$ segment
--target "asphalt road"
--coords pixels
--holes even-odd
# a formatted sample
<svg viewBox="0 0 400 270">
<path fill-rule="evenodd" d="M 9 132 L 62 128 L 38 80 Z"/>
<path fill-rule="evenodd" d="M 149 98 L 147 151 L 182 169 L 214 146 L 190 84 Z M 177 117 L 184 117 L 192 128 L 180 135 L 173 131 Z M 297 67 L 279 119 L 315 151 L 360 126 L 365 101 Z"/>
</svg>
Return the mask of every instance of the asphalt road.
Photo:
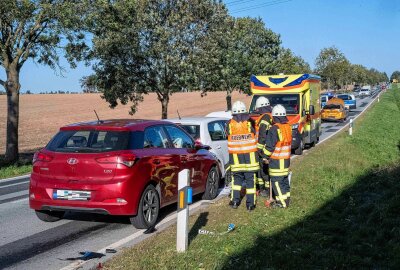
<svg viewBox="0 0 400 270">
<path fill-rule="evenodd" d="M 24 178 L 4 181 L 0 181 L 0 269 L 59 269 L 69 265 L 82 255 L 78 252 L 97 251 L 119 240 L 127 237 L 138 231 L 130 224 L 128 219 L 121 217 L 112 217 L 99 215 L 77 214 L 68 213 L 63 220 L 53 223 L 46 223 L 39 220 L 33 210 L 29 209 L 28 195 L 29 176 Z M 377 93 L 372 96 L 357 100 L 357 109 L 350 111 L 348 119 L 345 123 L 327 122 L 322 124 L 323 133 L 320 139 L 324 139 L 338 131 L 348 122 L 350 118 L 354 117 L 364 110 Z M 172 206 L 161 211 L 162 216 L 167 217 L 175 213 L 176 209 Z"/>
</svg>

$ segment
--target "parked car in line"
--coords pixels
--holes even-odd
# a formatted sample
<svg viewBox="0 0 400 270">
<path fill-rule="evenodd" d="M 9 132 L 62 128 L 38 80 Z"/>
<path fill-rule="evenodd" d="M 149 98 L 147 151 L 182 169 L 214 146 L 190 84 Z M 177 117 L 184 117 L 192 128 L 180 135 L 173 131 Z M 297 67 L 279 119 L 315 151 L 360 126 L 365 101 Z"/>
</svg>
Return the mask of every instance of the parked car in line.
<svg viewBox="0 0 400 270">
<path fill-rule="evenodd" d="M 229 119 L 220 117 L 184 117 L 182 118 L 169 119 L 167 120 L 177 124 L 181 127 L 192 136 L 195 140 L 200 142 L 205 145 L 209 145 L 211 148 L 209 151 L 213 153 L 217 158 L 219 165 L 221 173 L 221 178 L 225 177 L 225 168 L 229 162 L 229 158 L 227 142 L 226 126 Z"/>
<path fill-rule="evenodd" d="M 350 94 L 337 94 L 336 97 L 343 100 L 346 108 L 350 109 L 348 110 L 355 109 L 357 108 L 356 102 L 356 99 L 354 95 Z"/>
<path fill-rule="evenodd" d="M 320 98 L 321 98 L 320 100 L 321 108 L 323 108 L 326 104 L 328 100 L 328 95 L 323 94 Z"/>
<path fill-rule="evenodd" d="M 321 112 L 321 119 L 324 121 L 344 121 L 347 119 L 348 111 L 345 107 L 344 102 L 342 99 L 336 98 L 331 98 L 323 108 Z"/>
<path fill-rule="evenodd" d="M 230 119 L 232 118 L 232 112 L 230 111 L 215 111 L 217 112 L 212 112 L 206 115 L 206 117 L 220 117 Z"/>
<path fill-rule="evenodd" d="M 38 218 L 43 221 L 52 222 L 61 219 L 66 211 L 83 212 L 129 216 L 131 223 L 138 228 L 148 228 L 156 223 L 161 207 L 177 202 L 178 173 L 184 169 L 191 169 L 191 186 L 194 194 L 204 193 L 203 199 L 211 199 L 216 198 L 220 172 L 217 161 L 204 145 L 194 139 L 181 128 L 171 122 L 148 120 L 112 120 L 78 123 L 62 127 L 46 146 L 34 155 L 29 192 L 29 200 L 30 208 L 34 209 Z"/>
<path fill-rule="evenodd" d="M 359 92 L 361 90 L 361 86 L 356 84 L 355 86 L 354 84 L 353 92 Z"/>
<path fill-rule="evenodd" d="M 363 86 L 359 93 L 359 96 L 370 96 L 371 94 L 371 86 Z"/>
</svg>

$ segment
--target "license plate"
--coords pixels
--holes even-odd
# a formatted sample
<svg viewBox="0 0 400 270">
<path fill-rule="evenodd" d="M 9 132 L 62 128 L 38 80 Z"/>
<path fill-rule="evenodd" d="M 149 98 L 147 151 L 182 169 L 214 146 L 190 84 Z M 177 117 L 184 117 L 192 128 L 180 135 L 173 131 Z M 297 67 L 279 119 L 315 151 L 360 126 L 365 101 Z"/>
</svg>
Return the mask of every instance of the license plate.
<svg viewBox="0 0 400 270">
<path fill-rule="evenodd" d="M 91 192 L 90 191 L 86 191 L 66 190 L 54 190 L 53 195 L 53 199 L 62 200 L 70 200 L 85 201 L 90 200 L 91 196 Z"/>
</svg>

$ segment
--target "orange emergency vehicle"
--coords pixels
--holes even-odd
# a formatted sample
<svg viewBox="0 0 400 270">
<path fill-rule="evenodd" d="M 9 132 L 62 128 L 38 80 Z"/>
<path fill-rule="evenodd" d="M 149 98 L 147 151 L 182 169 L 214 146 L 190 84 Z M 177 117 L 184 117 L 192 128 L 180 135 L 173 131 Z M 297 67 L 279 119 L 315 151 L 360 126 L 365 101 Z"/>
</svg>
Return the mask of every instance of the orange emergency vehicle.
<svg viewBox="0 0 400 270">
<path fill-rule="evenodd" d="M 262 76 L 251 75 L 251 91 L 253 95 L 252 101 L 250 107 L 250 113 L 254 112 L 256 101 L 259 97 L 264 96 L 268 98 L 272 106 L 279 104 L 283 105 L 286 110 L 289 123 L 292 127 L 292 149 L 295 154 L 301 155 L 306 144 L 312 146 L 318 142 L 321 134 L 320 101 L 320 93 L 321 89 L 320 76 L 310 74 L 282 75 Z"/>
</svg>

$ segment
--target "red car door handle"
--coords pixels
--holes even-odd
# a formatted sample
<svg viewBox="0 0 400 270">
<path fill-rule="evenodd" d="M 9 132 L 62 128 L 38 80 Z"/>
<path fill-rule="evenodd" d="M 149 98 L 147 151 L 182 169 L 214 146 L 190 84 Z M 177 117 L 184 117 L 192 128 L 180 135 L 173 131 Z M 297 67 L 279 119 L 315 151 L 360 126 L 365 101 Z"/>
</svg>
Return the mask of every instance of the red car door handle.
<svg viewBox="0 0 400 270">
<path fill-rule="evenodd" d="M 155 159 L 154 161 L 153 159 L 153 164 L 160 164 L 160 160 L 159 159 Z"/>
</svg>

